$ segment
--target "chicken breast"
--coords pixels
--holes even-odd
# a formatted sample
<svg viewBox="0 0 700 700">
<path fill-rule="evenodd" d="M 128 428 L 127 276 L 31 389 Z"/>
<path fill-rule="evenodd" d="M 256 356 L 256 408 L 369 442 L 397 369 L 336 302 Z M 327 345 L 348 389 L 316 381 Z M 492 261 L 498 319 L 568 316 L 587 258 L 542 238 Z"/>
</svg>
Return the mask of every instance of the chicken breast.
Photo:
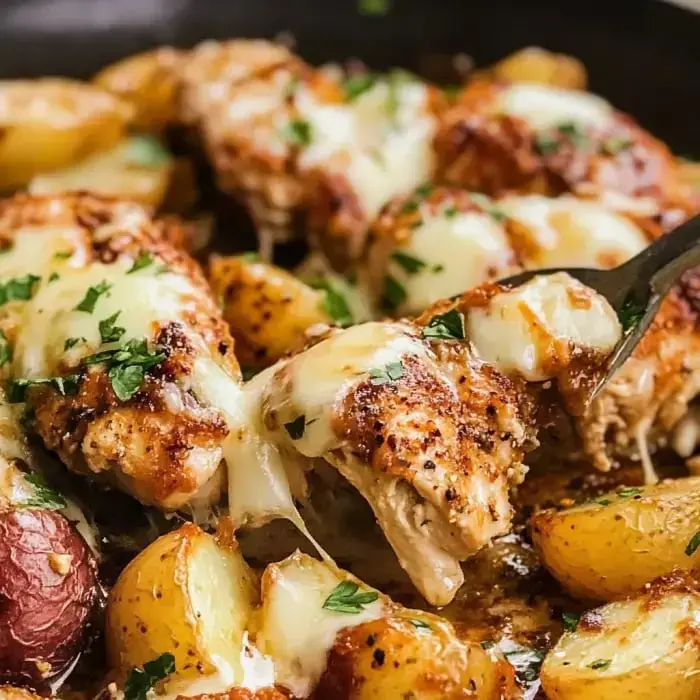
<svg viewBox="0 0 700 700">
<path fill-rule="evenodd" d="M 608 102 L 590 93 L 547 85 L 479 78 L 469 83 L 459 97 L 458 104 L 445 116 L 436 140 L 439 179 L 497 196 L 513 191 L 552 194 L 573 192 L 580 196 L 604 199 L 624 209 L 639 211 L 641 207 L 659 215 L 677 208 L 686 212 L 696 210 L 698 203 L 680 177 L 677 165 L 666 146 L 639 127 L 631 118 L 615 110 Z"/>
<path fill-rule="evenodd" d="M 510 527 L 509 488 L 523 479 L 522 455 L 535 445 L 534 400 L 526 383 L 567 376 L 575 363 L 579 378 L 601 362 L 620 337 L 619 321 L 606 302 L 566 276 L 540 279 L 513 292 L 491 287 L 440 305 L 413 324 L 402 322 L 372 322 L 330 333 L 306 350 L 271 367 L 246 385 L 260 414 L 260 431 L 279 448 L 287 463 L 297 462 L 301 470 L 313 468 L 313 460 L 324 459 L 344 476 L 368 502 L 406 572 L 429 602 L 442 606 L 451 600 L 464 578 L 459 563 Z"/>
</svg>

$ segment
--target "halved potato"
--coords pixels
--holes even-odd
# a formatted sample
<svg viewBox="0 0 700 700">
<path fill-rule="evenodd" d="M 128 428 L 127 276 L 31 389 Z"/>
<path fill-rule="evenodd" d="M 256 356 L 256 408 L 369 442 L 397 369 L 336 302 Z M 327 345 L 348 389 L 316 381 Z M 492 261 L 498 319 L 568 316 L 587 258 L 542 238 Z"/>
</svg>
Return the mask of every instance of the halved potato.
<svg viewBox="0 0 700 700">
<path fill-rule="evenodd" d="M 166 652 L 174 654 L 176 671 L 169 677 L 168 687 L 188 695 L 204 692 L 221 692 L 243 681 L 241 657 L 245 642 L 244 633 L 257 596 L 255 577 L 233 544 L 223 544 L 194 525 L 186 524 L 178 530 L 161 537 L 148 547 L 125 568 L 110 593 L 106 615 L 106 642 L 109 666 L 122 678 L 132 667 L 139 667 Z"/>
<path fill-rule="evenodd" d="M 244 255 L 231 257 L 212 256 L 209 269 L 209 280 L 216 297 L 222 299 L 224 319 L 228 322 L 236 344 L 236 356 L 243 367 L 260 368 L 269 365 L 302 343 L 306 329 L 317 323 L 333 323 L 333 319 L 324 306 L 325 292 L 312 288 L 283 269 Z"/>
<path fill-rule="evenodd" d="M 547 569 L 573 595 L 584 599 L 603 600 L 618 599 L 637 591 L 647 582 L 676 568 L 700 572 L 700 548 L 690 553 L 690 542 L 700 528 L 700 476 L 667 481 L 651 486 L 619 489 L 587 503 L 561 511 L 545 510 L 531 517 L 530 525 L 533 542 Z"/>
<path fill-rule="evenodd" d="M 687 574 L 675 574 L 658 580 L 647 586 L 642 594 L 622 602 L 614 602 L 583 615 L 575 631 L 565 633 L 546 657 L 539 675 L 548 700 L 622 700 L 628 698 L 638 700 L 697 700 L 700 696 L 700 592 L 698 582 Z"/>
<path fill-rule="evenodd" d="M 88 84 L 66 79 L 44 78 L 33 80 L 0 80 L 0 190 L 23 186 L 38 174 L 66 167 L 97 151 L 109 149 L 123 138 L 132 111 L 126 104 L 109 93 Z"/>
<path fill-rule="evenodd" d="M 72 191 L 90 191 L 96 194 L 131 200 L 158 209 L 165 197 L 173 168 L 173 158 L 160 142 L 149 136 L 134 136 L 124 140 L 111 150 L 95 154 L 67 168 L 40 175 L 34 178 L 29 185 L 29 191 L 33 194 L 44 195 Z"/>
<path fill-rule="evenodd" d="M 531 82 L 556 86 L 573 89 L 585 90 L 587 86 L 587 72 L 582 62 L 578 59 L 565 54 L 556 54 L 538 47 L 528 47 L 510 54 L 491 67 L 488 71 L 494 78 L 517 82 Z"/>
<path fill-rule="evenodd" d="M 314 700 L 379 700 L 410 697 L 425 700 L 456 700 L 468 697 L 483 700 L 515 697 L 513 671 L 507 662 L 489 654 L 478 644 L 460 641 L 449 622 L 428 613 L 401 608 L 341 570 L 297 552 L 282 562 L 268 566 L 263 576 L 262 600 L 256 643 L 260 649 L 274 659 L 276 683 L 292 692 L 295 697 L 307 697 L 312 690 Z"/>
<path fill-rule="evenodd" d="M 178 72 L 184 56 L 183 52 L 170 47 L 161 47 L 154 50 L 130 56 L 107 66 L 94 76 L 93 81 L 96 85 L 122 98 L 134 106 L 133 127 L 138 130 L 151 131 L 161 131 L 175 121 L 175 102 L 178 86 Z"/>
</svg>

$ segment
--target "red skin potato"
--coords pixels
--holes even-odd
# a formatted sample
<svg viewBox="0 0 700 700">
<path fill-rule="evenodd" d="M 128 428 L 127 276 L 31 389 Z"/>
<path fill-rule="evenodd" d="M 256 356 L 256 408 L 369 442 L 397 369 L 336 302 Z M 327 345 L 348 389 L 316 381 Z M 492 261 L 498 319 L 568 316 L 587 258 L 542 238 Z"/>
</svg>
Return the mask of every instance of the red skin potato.
<svg viewBox="0 0 700 700">
<path fill-rule="evenodd" d="M 94 557 L 83 539 L 63 515 L 50 510 L 16 509 L 0 515 L 0 681 L 34 686 L 59 673 L 70 663 L 80 649 L 86 625 L 97 596 L 97 577 Z"/>
</svg>

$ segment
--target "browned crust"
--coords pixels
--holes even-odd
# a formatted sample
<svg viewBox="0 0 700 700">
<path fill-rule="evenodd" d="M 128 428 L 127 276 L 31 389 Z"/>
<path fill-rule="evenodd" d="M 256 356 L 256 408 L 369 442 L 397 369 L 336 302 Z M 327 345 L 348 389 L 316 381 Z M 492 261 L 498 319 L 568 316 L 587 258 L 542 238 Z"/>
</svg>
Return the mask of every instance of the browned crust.
<svg viewBox="0 0 700 700">
<path fill-rule="evenodd" d="M 445 117 L 435 141 L 439 165 L 439 178 L 447 182 L 499 196 L 511 191 L 557 195 L 568 191 L 591 197 L 610 189 L 629 196 L 644 196 L 653 198 L 663 210 L 677 207 L 688 212 L 694 211 L 697 206 L 686 185 L 681 182 L 675 162 L 667 147 L 638 126 L 631 117 L 615 111 L 610 129 L 605 132 L 586 132 L 587 148 L 577 147 L 570 139 L 562 138 L 554 153 L 539 153 L 536 144 L 537 135 L 523 120 L 509 116 L 489 114 L 488 105 L 508 83 L 480 78 L 470 83 L 461 94 L 458 105 L 451 109 Z M 604 142 L 616 138 L 631 140 L 633 145 L 613 155 L 605 154 Z"/>
</svg>

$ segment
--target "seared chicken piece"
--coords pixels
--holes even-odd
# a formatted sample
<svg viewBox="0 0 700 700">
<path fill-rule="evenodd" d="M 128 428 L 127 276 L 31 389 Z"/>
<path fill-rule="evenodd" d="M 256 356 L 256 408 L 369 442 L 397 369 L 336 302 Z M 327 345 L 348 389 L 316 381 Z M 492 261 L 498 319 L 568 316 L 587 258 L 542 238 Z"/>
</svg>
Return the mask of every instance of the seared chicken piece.
<svg viewBox="0 0 700 700">
<path fill-rule="evenodd" d="M 535 445 L 534 402 L 525 383 L 565 378 L 576 364 L 578 379 L 604 358 L 620 337 L 619 321 L 606 302 L 564 275 L 538 279 L 513 291 L 501 291 L 496 287 L 478 290 L 454 302 L 443 302 L 413 325 L 405 322 L 372 322 L 331 333 L 304 352 L 282 361 L 255 377 L 246 387 L 260 417 L 260 431 L 278 445 L 288 465 L 298 462 L 302 470 L 313 468 L 313 460 L 321 458 L 337 469 L 367 500 L 403 566 L 419 590 L 434 605 L 449 603 L 464 579 L 459 563 L 508 530 L 511 516 L 507 490 L 523 478 L 522 454 Z"/>
<path fill-rule="evenodd" d="M 571 192 L 581 196 L 600 198 L 624 210 L 659 216 L 675 208 L 687 213 L 698 209 L 698 203 L 680 176 L 677 164 L 666 146 L 639 127 L 631 118 L 615 110 L 608 102 L 593 94 L 546 85 L 481 79 L 469 83 L 459 97 L 457 105 L 445 116 L 435 143 L 438 162 L 438 179 L 497 196 L 513 191 L 552 194 Z"/>
<path fill-rule="evenodd" d="M 109 149 L 124 137 L 131 110 L 128 105 L 109 93 L 93 86 L 68 79 L 43 78 L 34 80 L 9 80 L 0 82 L 0 191 L 23 186 L 38 174 L 67 167 L 96 152 Z"/>
<path fill-rule="evenodd" d="M 332 68 L 312 69 L 283 48 L 266 42 L 237 40 L 221 44 L 207 43 L 194 50 L 184 70 L 183 121 L 198 127 L 222 189 L 241 197 L 264 233 L 280 234 L 292 228 L 294 217 L 300 215 L 330 259 L 340 265 L 360 254 L 368 222 L 390 196 L 408 191 L 431 176 L 435 167 L 431 146 L 443 100 L 440 92 L 406 73 L 394 72 L 384 77 L 367 73 L 349 74 Z"/>
</svg>

